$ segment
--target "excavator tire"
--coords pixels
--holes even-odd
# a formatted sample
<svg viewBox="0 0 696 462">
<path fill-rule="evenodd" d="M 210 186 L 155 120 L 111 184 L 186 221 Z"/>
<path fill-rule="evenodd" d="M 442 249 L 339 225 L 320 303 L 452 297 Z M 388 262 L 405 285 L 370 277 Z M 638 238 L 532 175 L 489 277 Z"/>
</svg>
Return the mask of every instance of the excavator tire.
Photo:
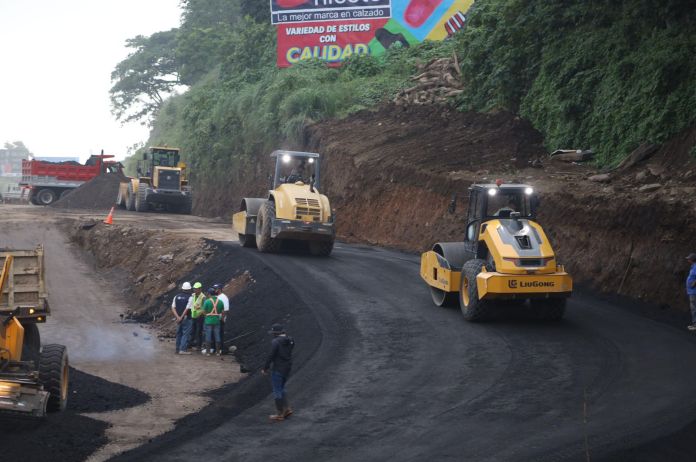
<svg viewBox="0 0 696 462">
<path fill-rule="evenodd" d="M 39 365 L 41 347 L 41 343 L 39 330 L 37 324 L 22 324 L 24 329 L 24 338 L 21 359 L 23 361 L 34 361 L 35 367 Z"/>
<path fill-rule="evenodd" d="M 43 384 L 44 388 L 49 394 L 47 405 L 47 412 L 56 412 L 65 410 L 67 403 L 69 379 L 69 370 L 67 350 L 65 346 L 56 344 L 49 344 L 43 346 L 40 358 L 39 367 L 39 380 Z"/>
</svg>

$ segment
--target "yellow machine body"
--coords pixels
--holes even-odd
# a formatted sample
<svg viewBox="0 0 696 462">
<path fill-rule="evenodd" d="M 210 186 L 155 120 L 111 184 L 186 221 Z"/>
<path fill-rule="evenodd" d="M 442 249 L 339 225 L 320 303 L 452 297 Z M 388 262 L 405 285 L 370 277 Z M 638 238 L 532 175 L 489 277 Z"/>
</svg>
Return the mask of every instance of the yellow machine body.
<svg viewBox="0 0 696 462">
<path fill-rule="evenodd" d="M 530 229 L 520 229 L 519 234 L 525 235 L 538 236 L 540 240 L 538 253 L 531 257 L 521 255 L 512 242 L 506 242 L 503 237 L 505 233 L 499 232 L 503 225 L 500 220 L 493 219 L 481 224 L 478 240 L 485 243 L 495 263 L 496 272 L 484 269 L 477 277 L 477 287 L 479 299 L 494 298 L 510 299 L 523 298 L 534 295 L 547 295 L 568 296 L 572 292 L 573 284 L 571 276 L 561 266 L 557 265 L 554 252 L 542 227 L 534 221 L 526 220 L 524 226 Z M 421 276 L 428 285 L 448 293 L 459 292 L 461 284 L 461 270 L 453 269 L 445 257 L 431 250 L 421 255 Z M 533 266 L 521 265 L 524 260 L 535 260 L 540 264 Z"/>
<path fill-rule="evenodd" d="M 314 255 L 328 255 L 331 251 L 335 237 L 334 217 L 328 197 L 319 191 L 320 155 L 316 153 L 311 153 L 281 150 L 272 152 L 271 157 L 276 159 L 276 168 L 272 186 L 265 198 L 243 198 L 239 211 L 232 216 L 232 227 L 239 237 L 241 244 L 246 247 L 256 246 L 260 251 L 278 251 L 282 240 L 308 241 L 310 250 Z M 291 166 L 293 171 L 287 172 Z"/>
<path fill-rule="evenodd" d="M 7 325 L 0 325 L 0 360 L 20 361 L 21 360 L 24 337 L 24 329 L 20 322 L 16 318 L 12 318 Z"/>
<path fill-rule="evenodd" d="M 276 218 L 287 220 L 298 220 L 304 222 L 328 222 L 330 218 L 330 207 L 328 198 L 316 190 L 312 192 L 309 185 L 299 182 L 292 184 L 283 184 L 270 193 L 274 198 L 276 206 Z"/>
<path fill-rule="evenodd" d="M 315 189 L 311 191 L 310 186 L 301 182 L 290 184 L 281 184 L 275 189 L 269 192 L 269 197 L 275 204 L 275 221 L 279 222 L 279 226 L 274 226 L 274 230 L 273 237 L 288 237 L 309 240 L 316 238 L 324 239 L 331 233 L 307 233 L 299 230 L 307 225 L 321 225 L 332 228 L 331 217 L 331 210 L 328 198 Z M 238 234 L 254 235 L 256 231 L 256 222 L 257 210 L 250 210 L 246 206 L 242 211 L 235 213 L 232 218 L 233 230 Z"/>
<path fill-rule="evenodd" d="M 43 247 L 40 246 L 33 250 L 11 250 L 3 249 L 0 254 L 0 413 L 9 413 L 16 416 L 36 418 L 45 416 L 52 394 L 45 389 L 38 366 L 44 353 L 40 351 L 40 338 L 35 324 L 45 322 L 46 316 L 50 314 L 44 280 Z M 65 360 L 60 366 L 62 374 L 60 399 L 54 397 L 63 409 L 67 400 L 68 372 L 67 354 Z M 45 348 L 64 348 L 59 345 L 51 345 Z"/>
<path fill-rule="evenodd" d="M 420 275 L 430 288 L 432 300 L 438 306 L 459 305 L 465 318 L 469 321 L 478 321 L 488 318 L 495 300 L 515 300 L 522 303 L 514 303 L 509 306 L 519 306 L 528 302 L 535 316 L 544 320 L 561 320 L 566 308 L 566 298 L 571 295 L 573 288 L 573 279 L 558 262 L 550 241 L 541 225 L 535 219 L 539 200 L 532 187 L 525 184 L 506 184 L 501 181 L 491 184 L 471 184 L 464 240 L 459 242 L 439 242 L 421 256 Z M 455 193 L 448 209 L 450 213 L 455 213 L 457 197 Z"/>
<path fill-rule="evenodd" d="M 144 211 L 150 207 L 167 208 L 175 207 L 175 211 L 183 213 L 190 213 L 192 199 L 186 174 L 187 164 L 179 160 L 179 149 L 164 147 L 151 147 L 143 160 L 138 160 L 138 176 L 125 178 L 119 185 L 119 192 L 117 200 L 117 205 L 129 210 Z M 161 161 L 165 165 L 158 165 Z M 159 156 L 155 161 L 155 156 Z"/>
</svg>

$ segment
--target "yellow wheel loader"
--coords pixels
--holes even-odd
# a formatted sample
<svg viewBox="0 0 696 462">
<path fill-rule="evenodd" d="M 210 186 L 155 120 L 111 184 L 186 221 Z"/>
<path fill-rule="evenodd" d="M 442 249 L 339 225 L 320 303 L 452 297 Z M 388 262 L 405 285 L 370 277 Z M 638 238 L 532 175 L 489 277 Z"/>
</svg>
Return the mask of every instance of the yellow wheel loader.
<svg viewBox="0 0 696 462">
<path fill-rule="evenodd" d="M 508 300 L 518 301 L 520 305 L 529 301 L 532 310 L 540 319 L 559 320 L 563 317 L 567 298 L 571 295 L 573 283 L 572 279 L 558 263 L 550 242 L 541 226 L 536 221 L 536 212 L 539 201 L 533 187 L 523 184 L 504 184 L 499 180 L 494 184 L 474 184 L 470 188 L 466 234 L 463 242 L 436 243 L 431 250 L 421 255 L 421 276 L 429 286 L 434 304 L 441 306 L 450 306 L 458 303 L 466 320 L 475 321 L 485 320 L 491 306 L 495 301 Z M 454 213 L 456 208 L 456 194 L 449 206 L 450 213 Z"/>
<path fill-rule="evenodd" d="M 44 283 L 43 249 L 40 245 L 36 250 L 10 250 L 0 249 L 0 332 L 0 414 L 13 414 L 19 417 L 41 418 L 48 412 L 61 411 L 66 408 L 68 395 L 69 369 L 66 346 L 54 344 L 42 345 L 37 324 L 44 323 L 50 312 Z"/>
<path fill-rule="evenodd" d="M 275 174 L 273 178 L 272 188 L 264 198 L 244 198 L 241 203 L 240 211 L 233 215 L 233 229 L 237 232 L 240 244 L 245 247 L 257 247 L 260 252 L 278 252 L 284 240 L 308 241 L 309 253 L 320 256 L 327 256 L 332 252 L 335 236 L 334 219 L 328 198 L 318 191 L 320 178 L 320 155 L 314 153 L 279 150 L 272 153 L 271 157 L 275 159 Z"/>
<path fill-rule="evenodd" d="M 138 177 L 128 178 L 120 183 L 116 205 L 131 211 L 145 212 L 151 209 L 162 210 L 186 214 L 190 214 L 192 209 L 192 196 L 186 175 L 186 164 L 180 161 L 180 152 L 178 148 L 160 147 L 150 147 L 148 151 L 144 154 L 143 159 L 138 161 L 137 170 Z"/>
</svg>

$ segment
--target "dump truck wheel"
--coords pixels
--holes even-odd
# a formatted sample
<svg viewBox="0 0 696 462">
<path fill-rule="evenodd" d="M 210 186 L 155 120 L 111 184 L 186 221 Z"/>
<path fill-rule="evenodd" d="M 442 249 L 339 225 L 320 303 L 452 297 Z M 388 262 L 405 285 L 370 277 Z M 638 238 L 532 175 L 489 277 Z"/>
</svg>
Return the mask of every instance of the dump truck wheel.
<svg viewBox="0 0 696 462">
<path fill-rule="evenodd" d="M 252 248 L 256 247 L 256 239 L 254 235 L 248 234 L 238 234 L 238 239 L 239 241 L 241 246 L 247 248 Z"/>
<path fill-rule="evenodd" d="M 56 193 L 51 189 L 42 189 L 37 193 L 36 199 L 39 205 L 49 205 L 56 201 L 57 197 Z"/>
<path fill-rule="evenodd" d="M 35 367 L 39 365 L 41 347 L 41 343 L 39 330 L 37 324 L 23 324 L 24 332 L 24 340 L 23 342 L 21 360 L 24 361 L 34 361 Z"/>
<path fill-rule="evenodd" d="M 136 210 L 135 209 L 135 196 L 133 188 L 132 183 L 129 183 L 127 190 L 126 205 L 127 210 L 132 211 Z"/>
<path fill-rule="evenodd" d="M 430 290 L 432 299 L 435 305 L 441 307 L 451 307 L 456 305 L 459 299 L 459 294 L 456 292 L 449 292 L 430 286 Z"/>
<path fill-rule="evenodd" d="M 135 197 L 135 210 L 138 212 L 145 212 L 148 210 L 147 201 L 147 185 L 139 182 L 137 194 Z"/>
<path fill-rule="evenodd" d="M 311 255 L 318 256 L 329 256 L 333 250 L 334 242 L 333 240 L 329 241 L 309 241 L 309 250 Z"/>
<path fill-rule="evenodd" d="M 551 298 L 549 299 L 536 299 L 531 301 L 532 312 L 538 320 L 556 322 L 561 320 L 564 316 L 566 308 L 566 298 Z"/>
<path fill-rule="evenodd" d="M 257 247 L 260 252 L 269 253 L 277 252 L 280 248 L 282 240 L 273 238 L 271 236 L 272 221 L 275 217 L 275 204 L 271 201 L 266 201 L 261 207 L 257 216 L 256 231 L 256 239 Z"/>
<path fill-rule="evenodd" d="M 39 367 L 39 378 L 44 387 L 45 391 L 49 392 L 49 396 L 47 404 L 47 411 L 51 412 L 64 411 L 67 405 L 69 378 L 69 370 L 67 350 L 64 345 L 50 344 L 44 345 L 41 353 Z"/>
<path fill-rule="evenodd" d="M 474 259 L 467 262 L 463 265 L 461 279 L 461 285 L 459 295 L 461 309 L 465 319 L 472 322 L 483 320 L 485 317 L 487 307 L 487 303 L 478 299 L 477 281 L 476 276 L 480 273 L 485 265 L 485 261 L 478 259 Z"/>
</svg>

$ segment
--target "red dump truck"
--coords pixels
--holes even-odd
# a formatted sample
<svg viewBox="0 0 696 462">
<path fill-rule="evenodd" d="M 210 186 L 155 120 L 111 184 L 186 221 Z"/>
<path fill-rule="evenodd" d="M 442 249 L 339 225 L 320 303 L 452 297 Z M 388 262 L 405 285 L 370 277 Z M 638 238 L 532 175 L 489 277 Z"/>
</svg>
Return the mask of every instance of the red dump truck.
<svg viewBox="0 0 696 462">
<path fill-rule="evenodd" d="M 28 198 L 31 203 L 37 205 L 49 205 L 84 183 L 103 173 L 120 171 L 121 163 L 104 160 L 116 156 L 100 154 L 102 155 L 93 155 L 82 165 L 76 162 L 52 162 L 37 160 L 22 160 L 22 180 L 19 185 L 29 190 Z"/>
</svg>

